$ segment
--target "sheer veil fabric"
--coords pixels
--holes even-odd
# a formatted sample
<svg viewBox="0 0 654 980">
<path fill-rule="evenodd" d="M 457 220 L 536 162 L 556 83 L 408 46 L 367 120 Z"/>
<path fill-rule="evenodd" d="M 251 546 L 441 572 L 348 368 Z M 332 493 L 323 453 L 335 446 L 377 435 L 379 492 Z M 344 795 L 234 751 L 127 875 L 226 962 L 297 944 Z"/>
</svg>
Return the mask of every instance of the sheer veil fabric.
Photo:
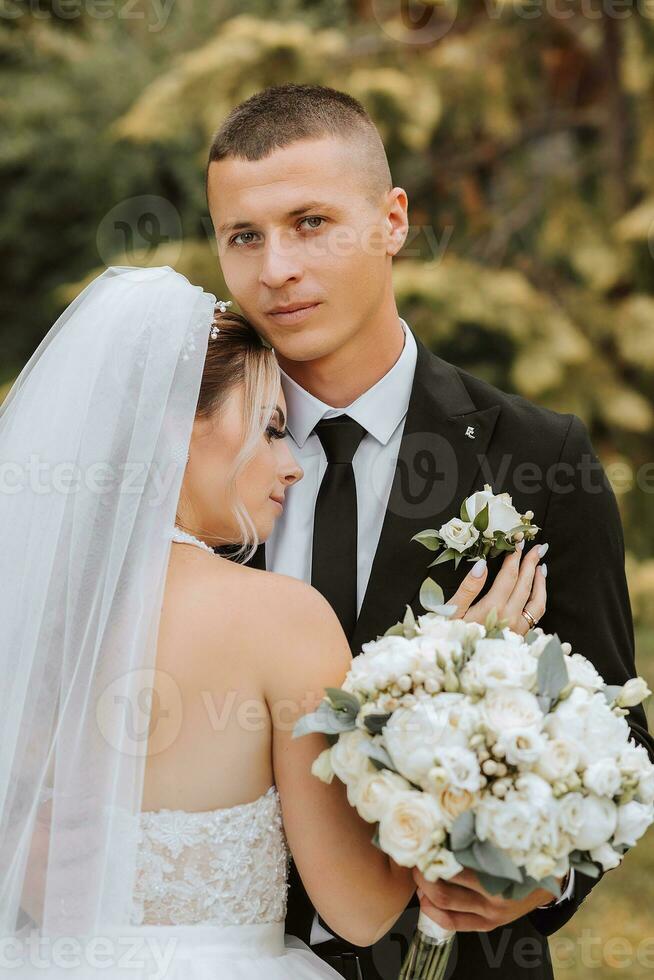
<svg viewBox="0 0 654 980">
<path fill-rule="evenodd" d="M 89 284 L 59 318 L 19 376 L 0 410 L 0 787 L 0 939 L 13 976 L 48 976 L 47 957 L 38 968 L 21 953 L 21 940 L 37 931 L 40 938 L 97 937 L 128 926 L 135 871 L 135 857 L 159 620 L 171 541 L 216 299 L 168 267 L 149 269 L 111 267 Z"/>
</svg>

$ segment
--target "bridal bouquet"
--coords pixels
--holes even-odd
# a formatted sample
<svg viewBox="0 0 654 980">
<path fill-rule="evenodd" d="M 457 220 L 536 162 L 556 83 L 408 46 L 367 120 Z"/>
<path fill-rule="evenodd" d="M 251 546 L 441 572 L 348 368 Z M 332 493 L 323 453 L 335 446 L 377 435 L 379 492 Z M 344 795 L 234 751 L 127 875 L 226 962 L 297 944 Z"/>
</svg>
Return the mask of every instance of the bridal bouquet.
<svg viewBox="0 0 654 980">
<path fill-rule="evenodd" d="M 454 607 L 444 606 L 441 588 L 428 578 L 420 594 L 426 613 L 416 619 L 409 607 L 405 619 L 377 640 L 364 645 L 340 689 L 328 689 L 316 712 L 301 719 L 294 733 L 325 732 L 331 745 L 316 759 L 311 772 L 328 783 L 336 775 L 347 787 L 348 800 L 364 820 L 376 825 L 374 842 L 399 865 L 420 870 L 428 880 L 449 879 L 465 868 L 474 869 L 487 892 L 518 900 L 540 886 L 559 896 L 558 879 L 572 868 L 594 877 L 618 864 L 654 820 L 654 768 L 644 748 L 631 742 L 626 709 L 641 702 L 650 693 L 643 678 L 630 679 L 622 688 L 607 685 L 589 660 L 537 627 L 524 638 L 508 630 L 492 613 L 484 626 L 453 619 Z M 421 913 L 417 932 L 399 977 L 432 980 L 443 977 L 454 935 Z"/>
<path fill-rule="evenodd" d="M 438 529 L 425 529 L 411 538 L 432 551 L 441 551 L 429 567 L 454 559 L 456 569 L 463 557 L 473 562 L 481 558 L 494 558 L 506 552 L 514 552 L 517 542 L 533 540 L 540 528 L 533 524 L 534 513 L 529 510 L 522 516 L 513 505 L 512 498 L 508 493 L 494 494 L 491 485 L 485 484 L 483 490 L 476 492 L 464 500 L 460 509 L 460 515 L 449 520 Z"/>
</svg>

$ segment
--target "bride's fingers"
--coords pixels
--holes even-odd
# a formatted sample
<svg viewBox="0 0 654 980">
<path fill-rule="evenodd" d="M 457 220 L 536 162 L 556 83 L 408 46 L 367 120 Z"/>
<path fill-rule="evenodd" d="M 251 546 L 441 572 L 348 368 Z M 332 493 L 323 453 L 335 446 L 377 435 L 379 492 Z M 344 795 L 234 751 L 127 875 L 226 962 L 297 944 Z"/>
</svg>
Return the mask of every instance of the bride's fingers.
<svg viewBox="0 0 654 980">
<path fill-rule="evenodd" d="M 506 604 L 503 616 L 511 623 L 515 622 L 520 615 L 531 594 L 534 583 L 537 564 L 547 551 L 547 546 L 536 545 L 523 557 L 517 581 L 513 591 Z"/>
<path fill-rule="evenodd" d="M 547 564 L 537 566 L 532 591 L 523 609 L 526 609 L 537 623 L 538 623 L 546 611 L 547 601 L 547 588 L 546 584 L 547 574 Z M 516 632 L 525 635 L 531 628 L 527 620 L 522 614 L 521 609 L 516 625 L 511 627 Z"/>
<path fill-rule="evenodd" d="M 501 616 L 518 580 L 520 568 L 520 562 L 522 555 L 522 548 L 514 552 L 508 553 L 503 560 L 502 566 L 489 591 L 474 608 L 474 620 L 483 623 L 489 612 L 495 607 Z"/>
<path fill-rule="evenodd" d="M 457 605 L 457 612 L 453 618 L 463 618 L 468 611 L 471 605 L 482 590 L 487 579 L 487 564 L 484 559 L 480 559 L 472 568 L 459 587 L 457 591 L 451 599 L 447 600 L 447 605 Z"/>
</svg>

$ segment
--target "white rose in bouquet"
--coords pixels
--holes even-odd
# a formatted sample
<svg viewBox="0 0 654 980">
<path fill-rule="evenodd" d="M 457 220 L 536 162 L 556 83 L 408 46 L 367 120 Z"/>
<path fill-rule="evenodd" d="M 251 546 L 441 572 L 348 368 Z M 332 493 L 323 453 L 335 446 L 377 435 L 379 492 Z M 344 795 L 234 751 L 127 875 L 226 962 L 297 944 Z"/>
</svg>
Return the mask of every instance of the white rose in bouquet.
<svg viewBox="0 0 654 980">
<path fill-rule="evenodd" d="M 527 800 L 520 799 L 517 794 L 511 793 L 508 798 L 501 800 L 490 797 L 483 798 L 477 809 L 475 826 L 477 837 L 482 841 L 489 840 L 499 848 L 505 850 L 516 850 L 528 852 L 532 844 L 534 831 L 533 809 Z"/>
<path fill-rule="evenodd" d="M 607 843 L 606 843 L 594 848 L 590 852 L 590 856 L 593 861 L 599 863 L 604 871 L 617 867 L 621 861 L 621 854 Z"/>
<path fill-rule="evenodd" d="M 375 771 L 372 763 L 366 753 L 365 748 L 370 744 L 372 740 L 369 734 L 357 728 L 356 730 L 342 734 L 337 743 L 331 748 L 331 763 L 333 770 L 340 780 L 347 785 L 354 782 L 367 773 Z"/>
<path fill-rule="evenodd" d="M 543 724 L 543 714 L 535 695 L 529 691 L 516 687 L 498 687 L 488 691 L 480 703 L 482 715 L 489 731 L 497 737 L 513 729 L 533 729 L 540 732 Z"/>
<path fill-rule="evenodd" d="M 494 751 L 498 754 L 505 757 L 507 763 L 517 767 L 530 766 L 538 762 L 543 754 L 545 743 L 545 735 L 533 728 L 513 729 L 500 733 L 495 746 Z"/>
<path fill-rule="evenodd" d="M 445 839 L 445 831 L 440 810 L 435 800 L 428 794 L 415 791 L 409 791 L 402 793 L 394 793 L 388 801 L 387 806 L 379 822 L 379 839 L 381 848 L 399 864 L 406 867 L 415 867 L 420 856 Z"/>
<path fill-rule="evenodd" d="M 378 825 L 375 843 L 400 865 L 419 868 L 430 881 L 450 878 L 466 867 L 474 870 L 484 888 L 515 900 L 529 894 L 537 884 L 556 894 L 559 879 L 571 868 L 592 876 L 615 866 L 654 821 L 654 767 L 644 747 L 631 743 L 625 708 L 648 690 L 644 682 L 610 688 L 586 658 L 573 654 L 569 645 L 536 629 L 524 640 L 490 617 L 484 627 L 452 620 L 435 583 L 429 582 L 420 595 L 432 610 L 417 619 L 409 614 L 383 638 L 368 644 L 353 663 L 342 689 L 327 689 L 327 698 L 316 712 L 298 723 L 295 734 L 322 731 L 330 735 L 331 743 L 314 764 L 314 774 L 328 782 L 335 774 L 347 787 L 348 800 L 365 820 Z M 421 919 L 399 979 L 430 980 L 444 973 L 453 934 Z"/>
<path fill-rule="evenodd" d="M 377 823 L 388 805 L 388 801 L 394 793 L 410 791 L 411 787 L 408 781 L 399 775 L 387 770 L 381 770 L 366 774 L 352 787 L 348 787 L 348 798 L 363 819 L 371 823 Z M 352 799 L 350 799 L 350 792 L 352 788 Z"/>
<path fill-rule="evenodd" d="M 604 687 L 604 683 L 600 675 L 590 661 L 582 655 L 575 653 L 569 657 L 566 663 L 570 685 L 583 688 L 591 692 L 601 691 Z"/>
<path fill-rule="evenodd" d="M 575 845 L 578 850 L 589 851 L 603 844 L 613 836 L 617 821 L 617 808 L 611 800 L 591 794 L 582 798 L 581 809 L 581 824 L 575 838 Z"/>
<path fill-rule="evenodd" d="M 652 806 L 639 803 L 634 800 L 618 808 L 616 830 L 614 840 L 614 844 L 623 844 L 632 848 L 642 836 L 654 819 L 654 810 Z"/>
<path fill-rule="evenodd" d="M 616 761 L 610 758 L 603 758 L 589 765 L 583 773 L 583 785 L 591 792 L 599 796 L 605 796 L 611 798 L 618 794 L 622 783 L 622 775 Z"/>
<path fill-rule="evenodd" d="M 564 780 L 576 771 L 579 761 L 579 752 L 577 746 L 572 740 L 565 738 L 548 739 L 545 750 L 536 765 L 536 772 L 543 778 L 552 783 Z"/>
<path fill-rule="evenodd" d="M 484 639 L 477 643 L 475 652 L 462 669 L 460 677 L 461 687 L 464 692 L 470 694 L 482 694 L 488 689 L 501 686 L 522 687 L 531 691 L 535 686 L 538 662 L 526 645 L 516 645 L 508 643 L 504 640 Z"/>
</svg>

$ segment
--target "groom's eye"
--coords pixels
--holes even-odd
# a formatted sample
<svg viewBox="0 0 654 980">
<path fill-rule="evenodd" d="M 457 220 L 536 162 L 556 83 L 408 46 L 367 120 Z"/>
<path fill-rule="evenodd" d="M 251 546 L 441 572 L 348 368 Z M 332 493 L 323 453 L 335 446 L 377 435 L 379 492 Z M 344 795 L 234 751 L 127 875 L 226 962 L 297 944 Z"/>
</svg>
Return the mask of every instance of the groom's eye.
<svg viewBox="0 0 654 980">
<path fill-rule="evenodd" d="M 306 221 L 315 221 L 323 223 L 325 220 L 322 216 L 311 215 L 301 219 L 300 224 Z M 319 225 L 311 225 L 311 230 L 315 230 L 321 226 Z"/>
<path fill-rule="evenodd" d="M 234 236 L 229 240 L 228 244 L 240 247 L 254 244 L 258 233 L 252 232 L 240 232 Z M 309 230 L 318 230 L 327 219 L 321 216 L 315 215 L 310 215 L 299 220 L 299 226 L 306 222 L 315 222 L 309 226 Z"/>
<path fill-rule="evenodd" d="M 253 232 L 241 232 L 236 235 L 230 240 L 229 244 L 242 244 L 247 245 L 253 243 L 250 241 L 238 243 L 236 239 L 243 238 L 249 236 L 251 237 L 257 234 Z"/>
</svg>

